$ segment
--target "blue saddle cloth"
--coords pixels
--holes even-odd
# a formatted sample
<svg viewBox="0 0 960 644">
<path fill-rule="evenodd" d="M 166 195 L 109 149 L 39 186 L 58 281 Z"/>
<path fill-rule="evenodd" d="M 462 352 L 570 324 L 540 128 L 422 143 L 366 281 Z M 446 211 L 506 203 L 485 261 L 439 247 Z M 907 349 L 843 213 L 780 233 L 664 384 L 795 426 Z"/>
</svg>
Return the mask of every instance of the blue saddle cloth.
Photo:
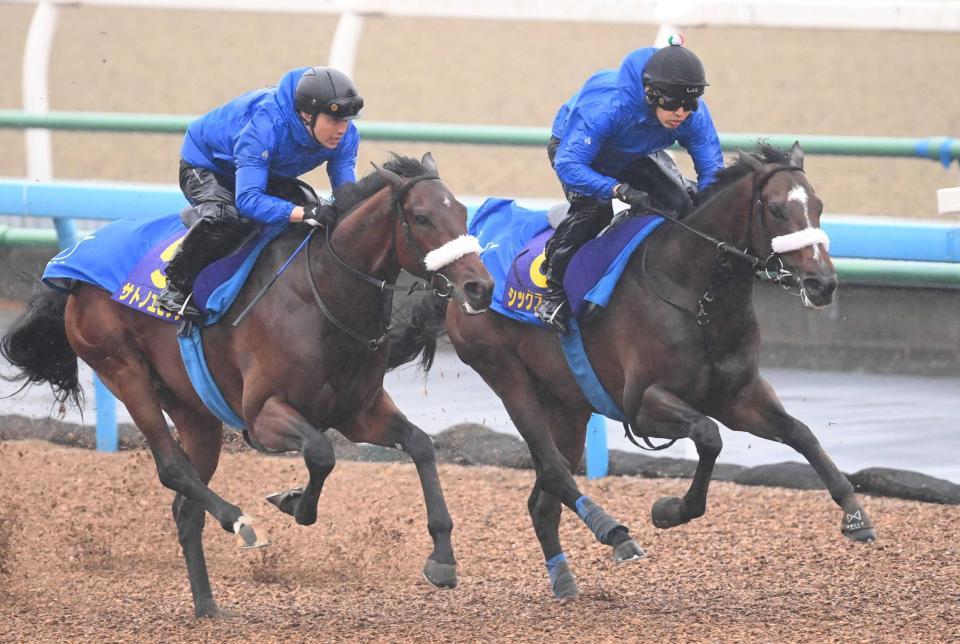
<svg viewBox="0 0 960 644">
<path fill-rule="evenodd" d="M 553 232 L 547 221 L 547 211 L 534 211 L 517 206 L 513 200 L 491 198 L 485 201 L 468 222 L 469 232 L 478 237 L 483 250 L 481 257 L 496 283 L 491 308 L 504 315 L 528 324 L 546 326 L 533 313 L 546 291 L 546 279 L 543 273 L 544 249 Z M 590 304 L 605 307 L 632 254 L 642 241 L 665 220 L 657 215 L 628 217 L 583 246 L 572 259 L 565 274 L 564 285 L 574 316 L 570 322 L 570 333 L 560 338 L 565 357 L 581 390 L 596 411 L 614 420 L 625 421 L 624 415 L 601 383 L 586 354 L 577 320 Z"/>
<path fill-rule="evenodd" d="M 525 323 L 545 326 L 533 313 L 546 291 L 546 279 L 543 272 L 544 248 L 553 231 L 547 220 L 547 212 L 531 210 L 518 206 L 513 200 L 489 198 L 480 206 L 468 223 L 469 232 L 478 238 L 483 249 L 481 256 L 488 270 L 495 280 L 492 308 L 502 314 Z M 605 307 L 632 254 L 645 238 L 664 221 L 661 216 L 647 215 L 627 218 L 584 245 L 573 257 L 565 274 L 564 287 L 574 315 L 579 318 L 589 304 Z"/>
<path fill-rule="evenodd" d="M 49 261 L 41 279 L 47 286 L 67 293 L 76 281 L 92 284 L 110 292 L 114 301 L 166 322 L 178 323 L 181 317 L 157 307 L 156 299 L 166 284 L 164 270 L 187 231 L 177 214 L 155 218 L 130 218 L 118 220 L 96 231 Z M 200 273 L 194 283 L 193 303 L 205 314 L 204 326 L 220 320 L 237 296 L 260 253 L 284 229 L 277 227 L 267 227 L 235 252 L 211 264 Z M 243 422 L 224 399 L 210 373 L 205 360 L 200 331 L 195 326 L 190 336 L 178 338 L 186 370 L 198 394 L 210 410 L 229 426 L 244 429 Z"/>
<path fill-rule="evenodd" d="M 179 317 L 157 307 L 156 299 L 166 284 L 164 270 L 187 231 L 177 213 L 156 218 L 128 218 L 118 220 L 96 231 L 54 257 L 48 263 L 42 277 L 44 283 L 57 290 L 69 291 L 75 281 L 86 282 L 107 290 L 117 302 L 151 316 L 172 323 L 179 322 Z M 205 325 L 213 324 L 219 320 L 235 299 L 260 253 L 267 244 L 281 232 L 281 227 L 262 228 L 260 234 L 246 243 L 242 248 L 206 267 L 197 277 L 194 284 L 194 305 L 205 313 Z"/>
</svg>

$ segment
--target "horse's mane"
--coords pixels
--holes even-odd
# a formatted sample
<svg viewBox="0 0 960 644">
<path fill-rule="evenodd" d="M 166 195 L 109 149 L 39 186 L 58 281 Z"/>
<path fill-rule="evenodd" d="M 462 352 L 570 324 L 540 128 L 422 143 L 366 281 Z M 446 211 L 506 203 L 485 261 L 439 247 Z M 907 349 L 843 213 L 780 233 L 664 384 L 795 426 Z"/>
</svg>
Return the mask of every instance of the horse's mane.
<svg viewBox="0 0 960 644">
<path fill-rule="evenodd" d="M 743 159 L 739 159 L 731 165 L 719 171 L 715 176 L 714 182 L 699 195 L 698 202 L 702 204 L 752 171 L 751 167 Z M 750 155 L 765 164 L 790 164 L 789 156 L 782 151 L 766 143 L 761 143 L 757 152 L 744 153 Z"/>
<path fill-rule="evenodd" d="M 383 188 L 387 182 L 374 169 L 355 183 L 346 183 L 334 189 L 333 194 L 336 208 L 342 215 Z M 429 172 L 420 162 L 412 158 L 395 155 L 382 166 L 402 177 L 413 177 L 423 175 Z"/>
</svg>

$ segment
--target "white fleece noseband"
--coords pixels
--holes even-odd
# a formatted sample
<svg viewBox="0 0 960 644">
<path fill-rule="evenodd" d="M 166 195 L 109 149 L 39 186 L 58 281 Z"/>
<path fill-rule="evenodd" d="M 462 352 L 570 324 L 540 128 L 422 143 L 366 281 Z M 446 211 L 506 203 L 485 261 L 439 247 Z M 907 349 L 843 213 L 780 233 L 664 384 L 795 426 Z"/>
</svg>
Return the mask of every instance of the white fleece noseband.
<svg viewBox="0 0 960 644">
<path fill-rule="evenodd" d="M 469 235 L 462 235 L 450 241 L 438 248 L 431 251 L 425 255 L 424 260 L 425 268 L 429 271 L 434 272 L 458 260 L 469 253 L 475 253 L 479 255 L 482 249 L 478 240 L 475 236 Z"/>
<path fill-rule="evenodd" d="M 781 253 L 793 251 L 809 246 L 823 245 L 825 250 L 829 251 L 830 240 L 826 233 L 820 228 L 814 228 L 810 227 L 790 234 L 775 237 L 771 240 L 772 250 L 776 253 Z"/>
</svg>

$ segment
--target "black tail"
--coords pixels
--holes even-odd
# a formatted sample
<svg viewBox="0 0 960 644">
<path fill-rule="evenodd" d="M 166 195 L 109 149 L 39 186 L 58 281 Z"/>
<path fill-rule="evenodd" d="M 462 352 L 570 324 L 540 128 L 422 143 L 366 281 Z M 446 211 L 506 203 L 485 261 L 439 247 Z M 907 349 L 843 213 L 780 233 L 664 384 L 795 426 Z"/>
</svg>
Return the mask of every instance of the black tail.
<svg viewBox="0 0 960 644">
<path fill-rule="evenodd" d="M 387 369 L 390 370 L 414 360 L 422 353 L 419 364 L 424 371 L 429 371 L 433 363 L 436 351 L 438 337 L 445 333 L 445 321 L 448 301 L 432 293 L 411 306 L 406 320 L 393 326 L 390 333 L 390 350 Z"/>
<path fill-rule="evenodd" d="M 30 299 L 26 309 L 14 322 L 7 333 L 0 340 L 0 355 L 17 369 L 15 375 L 2 377 L 11 382 L 24 382 L 13 395 L 31 385 L 45 382 L 49 383 L 58 402 L 63 403 L 69 398 L 78 408 L 82 406 L 83 394 L 79 381 L 77 356 L 67 341 L 64 323 L 67 295 L 45 288 Z"/>
</svg>

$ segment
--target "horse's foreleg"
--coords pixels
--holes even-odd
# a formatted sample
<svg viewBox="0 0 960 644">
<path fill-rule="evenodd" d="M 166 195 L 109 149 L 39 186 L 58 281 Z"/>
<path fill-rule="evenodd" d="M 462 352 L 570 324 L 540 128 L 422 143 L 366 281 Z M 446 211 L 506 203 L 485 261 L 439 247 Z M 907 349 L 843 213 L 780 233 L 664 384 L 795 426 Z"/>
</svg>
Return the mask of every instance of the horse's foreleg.
<svg viewBox="0 0 960 644">
<path fill-rule="evenodd" d="M 254 440 L 268 448 L 283 451 L 300 451 L 304 459 L 309 475 L 307 486 L 267 496 L 267 500 L 284 512 L 293 516 L 299 525 L 311 525 L 316 522 L 319 498 L 325 481 L 334 468 L 336 461 L 332 444 L 327 436 L 314 427 L 286 402 L 274 395 L 266 401 L 256 417 L 251 430 Z"/>
<path fill-rule="evenodd" d="M 351 425 L 343 427 L 343 431 L 351 440 L 362 441 L 401 449 L 411 457 L 416 468 L 421 485 L 427 512 L 427 525 L 434 547 L 423 568 L 423 576 L 434 586 L 451 589 L 457 585 L 456 561 L 454 555 L 451 538 L 453 523 L 445 501 L 437 469 L 435 449 L 431 438 L 421 429 L 412 423 L 397 409 L 389 395 L 381 391 L 368 409 L 357 417 Z"/>
<path fill-rule="evenodd" d="M 748 432 L 760 437 L 787 444 L 805 457 L 827 487 L 833 499 L 843 510 L 841 525 L 842 534 L 852 540 L 869 543 L 876 539 L 876 533 L 851 484 L 828 456 L 811 430 L 804 424 L 787 413 L 770 385 L 758 376 L 745 387 L 716 418 L 733 430 Z"/>
<path fill-rule="evenodd" d="M 654 385 L 645 390 L 635 425 L 639 434 L 667 438 L 690 438 L 695 444 L 699 458 L 692 482 L 684 497 L 663 497 L 654 504 L 651 514 L 654 525 L 659 528 L 670 528 L 690 521 L 705 514 L 707 494 L 714 466 L 722 448 L 722 443 L 717 424 L 659 385 Z"/>
</svg>

